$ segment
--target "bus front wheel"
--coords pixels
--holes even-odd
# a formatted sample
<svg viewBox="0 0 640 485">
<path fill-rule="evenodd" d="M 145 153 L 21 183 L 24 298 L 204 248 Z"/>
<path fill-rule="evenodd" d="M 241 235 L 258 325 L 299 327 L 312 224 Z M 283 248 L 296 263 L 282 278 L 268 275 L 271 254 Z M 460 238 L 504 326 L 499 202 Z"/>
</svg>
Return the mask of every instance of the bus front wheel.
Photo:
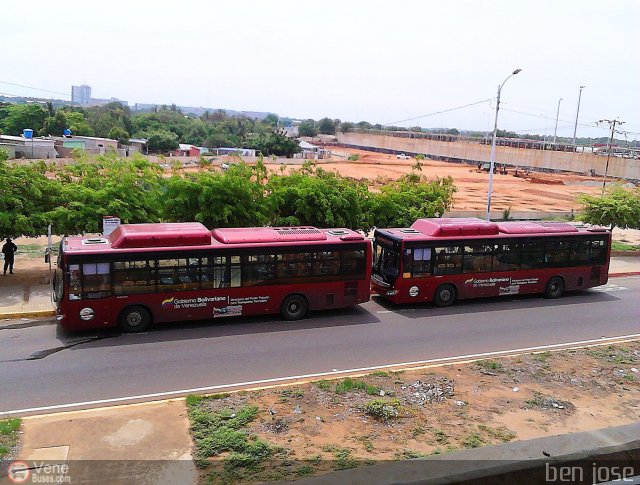
<svg viewBox="0 0 640 485">
<path fill-rule="evenodd" d="M 561 298 L 564 294 L 565 288 L 565 284 L 563 279 L 559 277 L 552 277 L 548 282 L 545 289 L 545 297 L 551 299 Z"/>
<path fill-rule="evenodd" d="M 281 315 L 286 320 L 298 320 L 302 318 L 307 314 L 308 308 L 308 303 L 305 297 L 297 294 L 293 294 L 286 297 L 283 302 L 281 308 Z"/>
<path fill-rule="evenodd" d="M 455 302 L 456 296 L 456 290 L 454 286 L 447 284 L 438 287 L 435 293 L 434 298 L 434 302 L 436 306 L 441 307 L 447 307 L 451 305 Z"/>
<path fill-rule="evenodd" d="M 151 324 L 151 316 L 148 310 L 141 306 L 132 306 L 127 308 L 121 313 L 119 321 L 120 328 L 124 331 L 130 333 L 145 331 Z"/>
</svg>

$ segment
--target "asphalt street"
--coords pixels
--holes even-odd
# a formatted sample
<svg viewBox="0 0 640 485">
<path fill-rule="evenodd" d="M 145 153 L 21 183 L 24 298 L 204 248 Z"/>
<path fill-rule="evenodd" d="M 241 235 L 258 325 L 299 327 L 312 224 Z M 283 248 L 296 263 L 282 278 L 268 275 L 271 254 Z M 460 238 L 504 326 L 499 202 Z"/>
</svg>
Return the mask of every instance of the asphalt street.
<svg viewBox="0 0 640 485">
<path fill-rule="evenodd" d="M 464 301 L 444 310 L 428 305 L 396 307 L 374 300 L 353 309 L 314 313 L 300 322 L 286 322 L 275 316 L 229 319 L 224 322 L 189 322 L 160 326 L 144 334 L 121 334 L 116 331 L 106 332 L 66 333 L 49 320 L 32 322 L 20 320 L 0 326 L 0 416 L 10 411 L 120 398 L 125 402 L 148 399 L 135 396 L 165 392 L 168 397 L 184 394 L 182 390 L 410 362 L 630 335 L 640 333 L 640 277 L 613 278 L 605 287 L 569 294 L 559 300 L 547 300 L 537 296 Z"/>
</svg>

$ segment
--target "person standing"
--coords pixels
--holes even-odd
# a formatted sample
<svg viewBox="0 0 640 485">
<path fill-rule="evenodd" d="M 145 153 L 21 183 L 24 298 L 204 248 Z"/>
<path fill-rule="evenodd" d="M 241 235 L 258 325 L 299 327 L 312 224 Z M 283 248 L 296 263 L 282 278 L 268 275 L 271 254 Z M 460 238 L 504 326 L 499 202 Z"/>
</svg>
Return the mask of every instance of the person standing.
<svg viewBox="0 0 640 485">
<path fill-rule="evenodd" d="M 17 247 L 8 236 L 5 243 L 2 248 L 2 252 L 4 255 L 5 260 L 4 265 L 4 275 L 6 275 L 8 269 L 10 270 L 10 274 L 13 274 L 14 258 L 15 252 L 17 251 Z"/>
</svg>

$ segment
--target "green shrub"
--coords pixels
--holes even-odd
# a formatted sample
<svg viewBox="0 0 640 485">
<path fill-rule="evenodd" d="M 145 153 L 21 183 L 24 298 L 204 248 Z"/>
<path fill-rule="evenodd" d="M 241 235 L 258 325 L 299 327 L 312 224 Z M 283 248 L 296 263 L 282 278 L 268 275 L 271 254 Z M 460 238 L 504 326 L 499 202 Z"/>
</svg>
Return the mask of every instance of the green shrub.
<svg viewBox="0 0 640 485">
<path fill-rule="evenodd" d="M 377 419 L 381 419 L 387 421 L 395 418 L 399 415 L 400 403 L 397 399 L 388 400 L 380 399 L 373 399 L 365 404 L 364 410 L 366 414 L 372 416 Z"/>
</svg>

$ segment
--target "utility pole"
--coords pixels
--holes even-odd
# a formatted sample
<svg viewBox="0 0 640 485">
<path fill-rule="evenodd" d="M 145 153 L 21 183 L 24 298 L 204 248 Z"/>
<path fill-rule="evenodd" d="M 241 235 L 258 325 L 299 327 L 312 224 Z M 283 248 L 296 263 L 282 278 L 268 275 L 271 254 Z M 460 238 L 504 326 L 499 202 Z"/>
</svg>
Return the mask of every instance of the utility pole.
<svg viewBox="0 0 640 485">
<path fill-rule="evenodd" d="M 615 133 L 616 133 L 615 129 L 616 125 L 620 125 L 626 123 L 617 119 L 609 120 L 605 119 L 603 120 L 599 120 L 598 124 L 599 123 L 607 122 L 611 129 L 611 133 L 609 141 L 607 147 L 607 157 L 605 169 L 603 179 L 602 194 L 604 195 L 609 164 L 611 152 L 612 145 Z"/>
<path fill-rule="evenodd" d="M 556 143 L 556 139 L 558 122 L 560 105 L 563 98 L 559 98 L 555 123 L 554 134 L 553 141 L 554 145 Z"/>
<path fill-rule="evenodd" d="M 575 148 L 576 142 L 576 136 L 578 120 L 579 111 L 582 91 L 586 86 L 583 85 L 579 87 L 579 96 L 576 114 L 576 118 L 574 127 L 573 140 L 573 145 Z"/>
</svg>

